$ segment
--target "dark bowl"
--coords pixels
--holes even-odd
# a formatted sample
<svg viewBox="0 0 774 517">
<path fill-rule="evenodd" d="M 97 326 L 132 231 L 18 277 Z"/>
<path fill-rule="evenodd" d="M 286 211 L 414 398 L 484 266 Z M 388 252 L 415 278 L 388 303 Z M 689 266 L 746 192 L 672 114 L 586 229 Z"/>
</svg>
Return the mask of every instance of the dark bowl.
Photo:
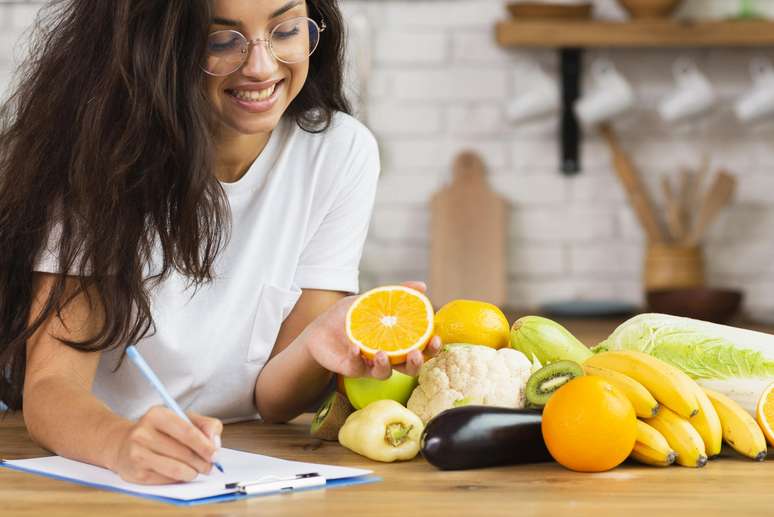
<svg viewBox="0 0 774 517">
<path fill-rule="evenodd" d="M 743 298 L 743 293 L 739 290 L 707 288 L 688 288 L 678 289 L 650 291 L 646 293 L 646 297 L 649 311 L 670 314 L 719 323 L 724 323 L 733 318 L 740 308 Z"/>
<path fill-rule="evenodd" d="M 593 7 L 591 2 L 576 4 L 564 4 L 558 3 L 554 4 L 543 2 L 511 2 L 506 6 L 512 17 L 519 19 L 587 19 L 591 18 Z"/>
<path fill-rule="evenodd" d="M 653 19 L 668 18 L 683 0 L 618 0 L 618 3 L 628 11 L 632 18 L 637 19 Z"/>
</svg>

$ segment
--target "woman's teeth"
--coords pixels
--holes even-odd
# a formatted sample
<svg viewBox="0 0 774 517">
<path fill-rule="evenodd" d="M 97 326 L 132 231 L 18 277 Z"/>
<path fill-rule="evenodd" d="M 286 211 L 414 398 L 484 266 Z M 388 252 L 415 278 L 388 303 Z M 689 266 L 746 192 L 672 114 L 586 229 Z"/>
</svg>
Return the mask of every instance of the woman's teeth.
<svg viewBox="0 0 774 517">
<path fill-rule="evenodd" d="M 260 101 L 268 99 L 274 92 L 276 84 L 265 89 L 256 91 L 254 90 L 230 90 L 230 93 L 235 97 L 241 100 L 250 101 Z"/>
</svg>

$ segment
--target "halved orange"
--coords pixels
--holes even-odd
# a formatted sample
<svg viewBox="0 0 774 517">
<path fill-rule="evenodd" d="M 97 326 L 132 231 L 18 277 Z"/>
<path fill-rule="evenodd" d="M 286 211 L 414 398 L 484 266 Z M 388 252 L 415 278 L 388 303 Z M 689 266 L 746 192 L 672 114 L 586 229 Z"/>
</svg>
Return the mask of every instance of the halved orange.
<svg viewBox="0 0 774 517">
<path fill-rule="evenodd" d="M 765 388 L 758 401 L 756 409 L 756 419 L 770 445 L 774 446 L 774 383 L 771 383 Z"/>
<path fill-rule="evenodd" d="M 385 286 L 376 288 L 361 295 L 349 309 L 346 319 L 346 331 L 350 340 L 359 347 L 363 356 L 373 360 L 378 351 L 383 351 L 389 359 L 391 364 L 405 363 L 408 353 L 416 349 L 422 351 L 426 346 L 432 336 L 434 325 L 434 313 L 432 305 L 428 298 L 419 291 L 403 286 Z"/>
</svg>

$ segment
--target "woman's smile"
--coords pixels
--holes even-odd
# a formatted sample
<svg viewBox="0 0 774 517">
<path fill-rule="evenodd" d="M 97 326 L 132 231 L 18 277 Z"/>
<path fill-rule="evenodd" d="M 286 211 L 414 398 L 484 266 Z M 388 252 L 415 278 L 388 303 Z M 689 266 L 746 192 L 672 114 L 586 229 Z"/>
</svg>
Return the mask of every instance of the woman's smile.
<svg viewBox="0 0 774 517">
<path fill-rule="evenodd" d="M 224 92 L 235 105 L 244 110 L 251 113 L 259 113 L 268 111 L 272 109 L 280 95 L 283 91 L 284 79 L 268 81 L 260 83 L 248 83 L 225 89 Z"/>
</svg>

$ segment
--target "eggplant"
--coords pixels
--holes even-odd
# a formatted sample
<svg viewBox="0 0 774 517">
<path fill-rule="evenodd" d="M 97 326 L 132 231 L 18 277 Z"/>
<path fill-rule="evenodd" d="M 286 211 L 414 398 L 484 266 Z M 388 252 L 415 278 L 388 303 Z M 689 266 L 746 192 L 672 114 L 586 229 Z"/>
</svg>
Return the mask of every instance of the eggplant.
<svg viewBox="0 0 774 517">
<path fill-rule="evenodd" d="M 532 409 L 515 409 L 496 407 L 470 405 L 446 410 L 430 420 L 426 426 L 421 437 L 421 453 L 428 462 L 442 470 L 460 470 L 502 465 L 522 464 L 552 461 L 543 439 L 541 429 L 542 411 Z"/>
</svg>

